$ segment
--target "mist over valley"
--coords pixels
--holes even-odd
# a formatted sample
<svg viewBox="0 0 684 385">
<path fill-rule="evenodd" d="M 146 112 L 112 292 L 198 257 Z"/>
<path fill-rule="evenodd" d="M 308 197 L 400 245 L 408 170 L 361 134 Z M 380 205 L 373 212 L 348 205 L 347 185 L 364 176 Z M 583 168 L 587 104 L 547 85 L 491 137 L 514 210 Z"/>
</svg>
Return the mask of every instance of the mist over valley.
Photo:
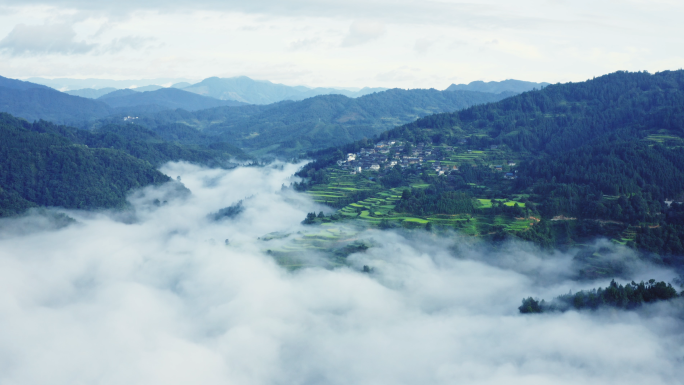
<svg viewBox="0 0 684 385">
<path fill-rule="evenodd" d="M 37 225 L 42 214 L 1 221 L 0 228 L 22 228 L 0 239 L 2 301 L 1 356 L 6 357 L 2 381 L 20 383 L 65 383 L 97 381 L 143 383 L 285 383 L 449 383 L 536 382 L 552 383 L 676 383 L 682 374 L 682 299 L 644 306 L 629 312 L 607 309 L 526 316 L 516 310 L 523 296 L 549 297 L 608 283 L 606 279 L 574 281 L 573 252 L 544 251 L 530 244 L 512 241 L 493 249 L 458 235 L 445 237 L 423 232 L 381 231 L 351 224 L 320 229 L 300 224 L 307 211 L 327 210 L 303 195 L 281 187 L 302 164 L 274 164 L 268 167 L 240 167 L 232 170 L 212 169 L 184 163 L 169 163 L 160 170 L 175 180 L 177 176 L 190 193 L 179 194 L 174 182 L 139 190 L 129 197 L 132 207 L 128 212 L 57 210 L 75 221 L 58 229 Z M 332 235 L 344 232 L 373 246 L 346 256 L 343 263 L 305 242 L 323 232 Z M 646 263 L 626 275 L 623 280 L 673 279 L 674 271 Z M 213 221 L 207 215 L 242 200 L 244 211 L 233 217 Z M 277 263 L 271 254 L 276 250 L 297 250 L 297 266 Z M 607 244 L 619 258 L 634 262 L 630 249 Z M 37 368 L 39 357 L 51 362 L 50 368 Z M 283 238 L 266 240 L 274 233 L 290 234 Z"/>
</svg>

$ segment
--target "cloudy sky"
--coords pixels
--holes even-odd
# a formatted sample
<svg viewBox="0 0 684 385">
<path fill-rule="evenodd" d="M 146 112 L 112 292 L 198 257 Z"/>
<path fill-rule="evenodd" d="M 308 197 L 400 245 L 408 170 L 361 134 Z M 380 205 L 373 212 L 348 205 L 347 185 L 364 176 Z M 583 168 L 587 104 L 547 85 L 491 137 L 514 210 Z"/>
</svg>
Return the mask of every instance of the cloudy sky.
<svg viewBox="0 0 684 385">
<path fill-rule="evenodd" d="M 502 0 L 464 2 L 447 0 L 290 0 L 286 1 L 264 0 L 122 0 L 114 1 L 68 0 L 0 0 L 0 75 L 14 78 L 53 77 L 132 79 L 149 78 L 178 78 L 201 79 L 211 76 L 227 77 L 241 75 L 292 85 L 361 87 L 370 86 L 443 89 L 452 83 L 513 78 L 525 80 L 555 82 L 578 81 L 618 70 L 647 70 L 652 72 L 683 67 L 684 51 L 679 38 L 684 34 L 684 3 L 676 0 L 523 0 L 514 2 Z"/>
</svg>

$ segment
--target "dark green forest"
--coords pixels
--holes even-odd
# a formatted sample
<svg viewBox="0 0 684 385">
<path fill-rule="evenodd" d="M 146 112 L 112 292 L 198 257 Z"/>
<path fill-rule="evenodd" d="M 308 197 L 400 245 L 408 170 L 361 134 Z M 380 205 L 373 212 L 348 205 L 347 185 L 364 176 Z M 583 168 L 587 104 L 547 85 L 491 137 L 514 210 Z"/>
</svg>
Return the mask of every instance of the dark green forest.
<svg viewBox="0 0 684 385">
<path fill-rule="evenodd" d="M 158 171 L 149 163 L 119 150 L 106 148 L 90 148 L 86 145 L 73 143 L 62 136 L 46 132 L 39 127 L 42 123 L 31 124 L 6 114 L 0 114 L 0 155 L 4 161 L 0 165 L 0 216 L 9 216 L 35 206 L 56 206 L 79 209 L 89 209 L 107 207 L 123 207 L 126 195 L 132 188 L 166 182 L 170 179 Z"/>
<path fill-rule="evenodd" d="M 241 150 L 227 143 L 215 142 L 207 145 L 197 144 L 184 145 L 165 140 L 155 132 L 134 124 L 109 125 L 89 131 L 42 121 L 31 123 L 0 112 L 0 151 L 3 161 L 0 165 L 0 216 L 14 215 L 34 206 L 56 206 L 68 208 L 86 209 L 116 207 L 124 207 L 126 195 L 131 189 L 165 182 L 170 179 L 155 169 L 166 162 L 181 160 L 213 166 L 229 165 L 232 158 L 249 159 Z M 194 139 L 200 143 L 202 138 L 195 134 Z M 167 135 L 173 137 L 179 133 Z"/>
<path fill-rule="evenodd" d="M 557 297 L 552 302 L 540 301 L 531 297 L 525 298 L 519 308 L 520 313 L 539 313 L 555 311 L 565 311 L 571 309 L 581 310 L 586 309 L 595 310 L 601 307 L 610 307 L 624 309 L 634 309 L 641 306 L 645 303 L 650 303 L 672 299 L 680 296 L 671 284 L 663 282 L 657 282 L 653 278 L 647 282 L 619 284 L 612 279 L 608 287 L 595 289 L 562 295 Z"/>
<path fill-rule="evenodd" d="M 413 121 L 417 118 L 440 112 L 454 111 L 474 105 L 501 100 L 506 96 L 469 91 L 406 90 L 395 89 L 351 99 L 341 95 L 322 95 L 299 101 L 285 101 L 264 106 L 258 105 L 235 107 L 222 107 L 193 112 L 179 110 L 162 112 L 141 117 L 140 124 L 152 129 L 181 124 L 200 130 L 206 134 L 234 144 L 242 148 L 262 154 L 269 153 L 290 156 L 298 156 L 311 150 L 340 145 L 364 138 L 370 138 L 393 127 Z"/>
</svg>

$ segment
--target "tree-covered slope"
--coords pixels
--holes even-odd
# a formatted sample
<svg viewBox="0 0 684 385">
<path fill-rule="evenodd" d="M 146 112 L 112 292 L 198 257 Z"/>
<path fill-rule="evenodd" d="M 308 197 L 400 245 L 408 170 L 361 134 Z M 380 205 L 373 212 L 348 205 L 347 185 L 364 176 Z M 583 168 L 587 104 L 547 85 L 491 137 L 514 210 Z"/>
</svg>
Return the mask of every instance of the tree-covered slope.
<svg viewBox="0 0 684 385">
<path fill-rule="evenodd" d="M 582 146 L 592 141 L 606 141 L 639 139 L 658 132 L 671 132 L 679 137 L 684 131 L 684 71 L 665 71 L 658 74 L 617 72 L 585 82 L 551 85 L 539 91 L 533 91 L 505 99 L 497 103 L 472 107 L 455 113 L 430 116 L 398 129 L 389 135 L 399 136 L 412 133 L 421 137 L 440 134 L 448 141 L 471 134 L 479 134 L 482 138 L 482 144 L 504 144 L 520 151 L 558 153 Z"/>
<path fill-rule="evenodd" d="M 351 167 L 337 164 L 349 152 L 358 153 L 353 168 L 368 167 L 360 181 L 372 177 L 379 192 L 383 188 L 407 189 L 411 192 L 393 200 L 391 213 L 384 213 L 368 202 L 357 203 L 357 207 L 370 207 L 365 215 L 368 220 L 388 220 L 402 217 L 401 213 L 417 215 L 416 221 L 447 223 L 474 234 L 502 238 L 509 234 L 545 245 L 574 243 L 598 236 L 607 236 L 617 242 L 660 255 L 673 264 L 684 264 L 684 208 L 684 159 L 684 70 L 653 74 L 618 72 L 584 82 L 550 86 L 485 105 L 474 106 L 454 113 L 432 115 L 382 133 L 376 139 L 310 153 L 317 159 L 298 174 L 310 179 L 298 188 L 314 188 L 333 204 L 349 204 L 354 198 L 331 184 L 329 176 L 335 174 L 337 182 Z M 451 192 L 466 193 L 472 200 L 473 208 L 459 199 Z M 370 151 L 359 151 L 381 141 L 385 144 Z M 381 168 L 374 172 L 369 168 L 374 163 Z M 415 186 L 425 189 L 425 194 L 418 192 Z M 397 190 L 385 194 L 396 197 Z"/>
<path fill-rule="evenodd" d="M 31 206 L 57 206 L 69 208 L 86 209 L 108 207 L 119 207 L 125 204 L 125 196 L 131 189 L 151 184 L 166 182 L 170 179 L 158 171 L 148 162 L 134 157 L 122 151 L 108 148 L 92 148 L 71 142 L 62 136 L 33 130 L 33 125 L 6 114 L 0 114 L 0 156 L 3 160 L 0 164 L 0 216 L 13 215 Z"/>
<path fill-rule="evenodd" d="M 193 129 L 182 126 L 177 130 L 160 135 L 156 132 L 135 124 L 108 124 L 93 130 L 84 130 L 66 126 L 60 126 L 44 121 L 40 121 L 31 125 L 30 130 L 37 132 L 54 134 L 61 136 L 74 143 L 86 145 L 95 148 L 107 148 L 120 150 L 154 165 L 158 166 L 169 161 L 184 161 L 215 165 L 228 162 L 231 158 L 248 159 L 251 158 L 238 148 L 228 143 L 220 142 L 203 137 L 202 134 Z M 178 136 L 182 140 L 175 140 Z M 187 135 L 186 131 L 191 131 Z"/>
<path fill-rule="evenodd" d="M 190 113 L 183 111 L 167 111 L 143 119 L 139 122 L 149 127 L 162 127 L 171 123 L 184 124 L 201 130 L 205 133 L 231 142 L 245 149 L 288 155 L 297 155 L 307 151 L 346 143 L 366 137 L 370 137 L 394 127 L 433 113 L 458 110 L 470 106 L 500 100 L 505 96 L 465 91 L 451 92 L 431 90 L 406 90 L 394 89 L 353 99 L 340 95 L 329 95 L 319 96 L 296 102 L 282 102 L 264 106 L 223 107 Z"/>
</svg>

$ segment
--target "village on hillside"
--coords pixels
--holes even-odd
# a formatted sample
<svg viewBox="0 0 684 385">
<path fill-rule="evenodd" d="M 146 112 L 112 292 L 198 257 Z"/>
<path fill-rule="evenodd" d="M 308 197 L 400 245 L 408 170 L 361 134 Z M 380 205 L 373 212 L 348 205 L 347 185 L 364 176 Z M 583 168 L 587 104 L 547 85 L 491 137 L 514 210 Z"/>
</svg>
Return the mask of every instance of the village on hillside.
<svg viewBox="0 0 684 385">
<path fill-rule="evenodd" d="M 485 164 L 486 159 L 499 159 L 504 153 L 499 150 L 499 146 L 494 145 L 485 150 L 462 149 L 447 145 L 435 146 L 419 143 L 414 146 L 408 142 L 390 140 L 377 142 L 374 147 L 361 149 L 358 153 L 348 153 L 344 159 L 337 161 L 337 166 L 354 174 L 366 171 L 377 171 L 390 169 L 398 165 L 403 168 L 414 167 L 419 170 L 426 169 L 432 170 L 438 175 L 448 175 L 452 172 L 459 172 L 459 167 L 478 167 L 483 166 L 491 168 L 493 172 L 505 172 L 503 176 L 506 179 L 516 179 L 516 173 L 514 169 L 516 162 L 511 160 L 503 161 L 499 164 Z M 466 140 L 462 140 L 459 144 L 467 144 Z"/>
</svg>

